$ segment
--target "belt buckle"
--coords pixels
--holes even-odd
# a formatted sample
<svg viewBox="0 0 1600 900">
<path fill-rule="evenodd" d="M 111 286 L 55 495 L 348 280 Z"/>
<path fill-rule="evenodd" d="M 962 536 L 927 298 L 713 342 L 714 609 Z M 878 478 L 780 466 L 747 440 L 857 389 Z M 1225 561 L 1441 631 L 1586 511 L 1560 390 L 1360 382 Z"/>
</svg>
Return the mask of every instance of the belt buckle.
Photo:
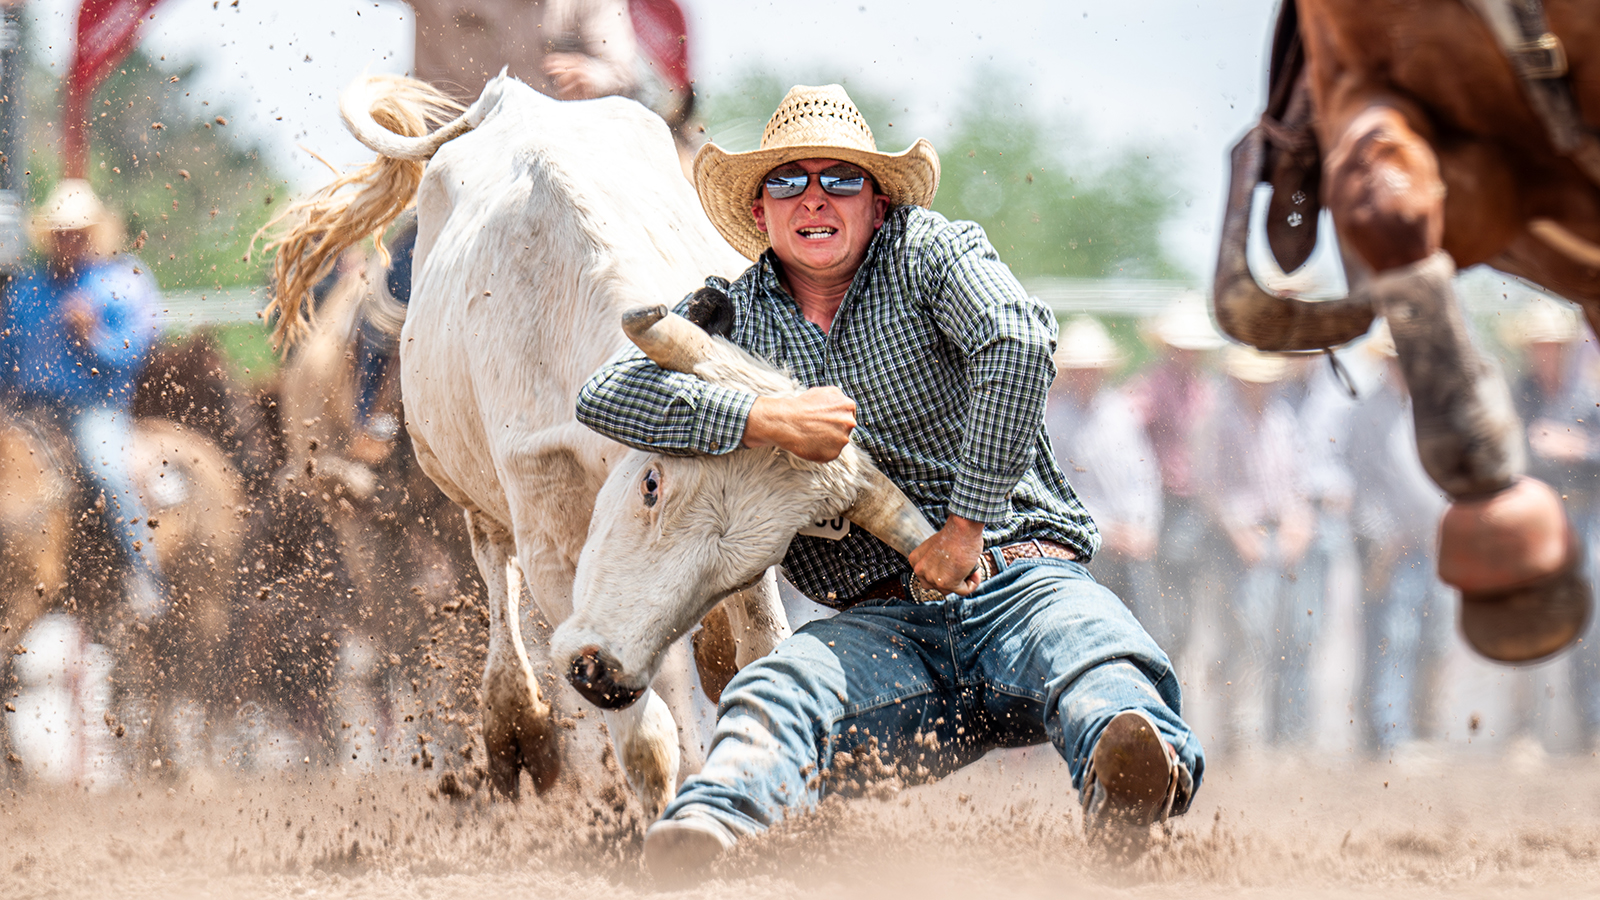
<svg viewBox="0 0 1600 900">
<path fill-rule="evenodd" d="M 905 585 L 909 599 L 918 604 L 940 603 L 944 601 L 946 594 L 936 588 L 924 585 L 918 575 L 912 574 L 906 578 Z"/>
</svg>

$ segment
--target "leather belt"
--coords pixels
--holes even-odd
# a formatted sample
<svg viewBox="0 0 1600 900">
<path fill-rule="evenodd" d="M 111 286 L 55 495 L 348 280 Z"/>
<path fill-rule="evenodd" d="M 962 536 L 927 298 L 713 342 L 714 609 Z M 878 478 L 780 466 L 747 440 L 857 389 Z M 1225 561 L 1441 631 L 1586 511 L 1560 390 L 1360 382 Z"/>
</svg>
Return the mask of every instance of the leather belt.
<svg viewBox="0 0 1600 900">
<path fill-rule="evenodd" d="M 994 557 L 997 553 L 1006 567 L 1020 559 L 1053 558 L 1076 561 L 1079 556 L 1070 548 L 1057 542 L 1045 539 L 1031 539 L 987 549 L 980 556 L 978 568 L 981 574 L 980 582 L 999 573 Z M 938 590 L 917 585 L 908 594 L 905 576 L 889 576 L 871 584 L 854 601 L 889 599 L 923 603 L 941 601 L 945 595 Z"/>
</svg>

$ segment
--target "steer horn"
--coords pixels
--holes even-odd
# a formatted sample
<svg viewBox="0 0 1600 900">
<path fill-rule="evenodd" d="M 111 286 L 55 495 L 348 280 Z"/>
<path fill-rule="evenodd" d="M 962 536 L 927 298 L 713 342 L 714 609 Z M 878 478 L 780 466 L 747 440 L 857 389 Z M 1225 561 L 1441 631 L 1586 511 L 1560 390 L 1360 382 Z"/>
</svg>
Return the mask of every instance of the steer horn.
<svg viewBox="0 0 1600 900">
<path fill-rule="evenodd" d="M 906 557 L 935 532 L 921 511 L 903 492 L 900 488 L 873 465 L 868 471 L 869 483 L 858 496 L 857 502 L 844 514 L 854 523 L 860 526 Z"/>
<path fill-rule="evenodd" d="M 1246 252 L 1254 191 L 1260 180 L 1264 156 L 1264 133 L 1259 126 L 1248 132 L 1231 153 L 1232 173 L 1214 283 L 1213 304 L 1219 327 L 1234 339 L 1266 351 L 1316 350 L 1346 343 L 1366 334 L 1375 315 L 1370 300 L 1361 291 L 1338 300 L 1310 301 L 1277 295 L 1262 288 L 1250 270 Z"/>
<path fill-rule="evenodd" d="M 693 375 L 695 365 L 709 358 L 713 347 L 712 339 L 709 334 L 683 317 L 670 312 L 664 304 L 627 310 L 622 317 L 622 327 L 629 338 L 654 362 L 663 369 Z"/>
</svg>

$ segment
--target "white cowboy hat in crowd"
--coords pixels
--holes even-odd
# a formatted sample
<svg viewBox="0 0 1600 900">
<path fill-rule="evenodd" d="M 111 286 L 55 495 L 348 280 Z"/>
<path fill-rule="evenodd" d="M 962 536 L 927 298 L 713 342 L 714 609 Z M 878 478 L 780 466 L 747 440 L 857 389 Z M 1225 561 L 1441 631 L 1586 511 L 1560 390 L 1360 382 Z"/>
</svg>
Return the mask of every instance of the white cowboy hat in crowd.
<svg viewBox="0 0 1600 900">
<path fill-rule="evenodd" d="M 937 190 L 940 174 L 939 159 L 930 142 L 919 138 L 909 149 L 897 154 L 881 153 L 863 117 L 840 85 L 793 86 L 766 125 L 759 150 L 732 154 L 709 142 L 698 151 L 693 162 L 694 182 L 703 207 L 712 223 L 736 250 L 753 261 L 771 245 L 768 236 L 757 228 L 750 210 L 766 175 L 778 166 L 804 159 L 835 159 L 855 165 L 868 172 L 893 205 L 930 205 Z"/>
<path fill-rule="evenodd" d="M 99 199 L 88 182 L 82 179 L 68 178 L 61 180 L 45 200 L 38 204 L 29 224 L 30 235 L 35 245 L 42 248 L 47 246 L 46 240 L 52 232 L 86 230 L 91 231 L 91 242 L 96 251 L 104 255 L 114 253 L 121 238 L 121 227 L 116 217 Z"/>
<path fill-rule="evenodd" d="M 1054 358 L 1058 369 L 1098 369 L 1115 368 L 1125 361 L 1126 355 L 1114 342 L 1105 328 L 1097 319 L 1086 315 L 1074 317 L 1061 332 Z"/>
<path fill-rule="evenodd" d="M 1226 374 L 1241 381 L 1260 384 L 1269 384 L 1281 380 L 1288 374 L 1289 368 L 1287 359 L 1280 354 L 1266 353 L 1244 345 L 1229 345 L 1224 357 L 1224 369 Z"/>
<path fill-rule="evenodd" d="M 1577 340 L 1581 333 L 1581 324 L 1578 312 L 1566 304 L 1544 298 L 1536 298 L 1509 320 L 1501 330 L 1501 335 L 1506 344 L 1513 346 L 1524 346 L 1535 343 L 1567 343 Z"/>
<path fill-rule="evenodd" d="M 1169 304 L 1156 318 L 1150 332 L 1155 339 L 1175 349 L 1201 351 L 1215 350 L 1225 346 L 1227 342 L 1214 326 L 1207 310 L 1204 297 L 1197 293 L 1190 292 L 1181 296 Z"/>
</svg>

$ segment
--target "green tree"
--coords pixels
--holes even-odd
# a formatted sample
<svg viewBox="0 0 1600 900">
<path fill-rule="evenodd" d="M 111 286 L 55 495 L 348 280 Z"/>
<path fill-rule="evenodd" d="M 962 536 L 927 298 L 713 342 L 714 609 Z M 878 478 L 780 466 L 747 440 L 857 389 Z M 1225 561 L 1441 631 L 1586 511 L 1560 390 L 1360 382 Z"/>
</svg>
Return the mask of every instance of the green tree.
<svg viewBox="0 0 1600 900">
<path fill-rule="evenodd" d="M 259 256 L 243 260 L 251 235 L 266 221 L 287 190 L 285 179 L 262 159 L 258 149 L 235 140 L 228 111 L 192 96 L 188 88 L 195 71 L 193 66 L 169 66 L 136 50 L 100 87 L 91 104 L 89 180 L 102 199 L 123 217 L 130 243 L 145 235 L 138 253 L 165 289 L 201 289 L 261 281 L 264 266 Z M 54 71 L 35 66 L 29 74 L 28 187 L 35 202 L 47 195 L 61 175 L 59 143 L 63 88 Z"/>
<path fill-rule="evenodd" d="M 1105 158 L 1084 151 L 1080 128 L 1062 119 L 1045 117 L 1029 106 L 1017 84 L 995 69 L 981 73 L 968 89 L 946 135 L 931 135 L 941 155 L 941 185 L 932 207 L 950 218 L 974 220 L 982 224 L 1001 256 L 1019 276 L 1169 278 L 1182 276 L 1161 245 L 1160 229 L 1174 212 L 1172 176 L 1162 163 L 1131 147 Z M 827 76 L 793 79 L 769 73 L 746 73 L 725 90 L 708 89 L 704 106 L 709 137 L 729 151 L 757 148 L 765 121 L 792 83 L 826 83 Z M 845 84 L 884 151 L 897 152 L 910 143 L 893 124 L 893 102 L 868 89 Z"/>
</svg>

